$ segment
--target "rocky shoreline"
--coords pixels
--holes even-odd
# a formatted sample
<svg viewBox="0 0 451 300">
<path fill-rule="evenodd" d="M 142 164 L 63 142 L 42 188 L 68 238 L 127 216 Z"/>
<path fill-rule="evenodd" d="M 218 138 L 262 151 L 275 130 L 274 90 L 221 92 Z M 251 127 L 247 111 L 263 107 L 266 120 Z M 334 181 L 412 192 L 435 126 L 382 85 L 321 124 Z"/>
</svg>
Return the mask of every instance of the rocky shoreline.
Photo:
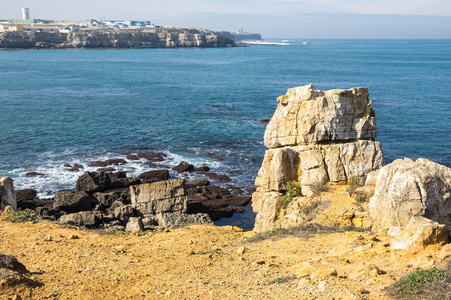
<svg viewBox="0 0 451 300">
<path fill-rule="evenodd" d="M 127 177 L 127 171 L 116 171 L 115 167 L 128 163 L 124 158 L 109 159 L 104 161 L 91 161 L 88 166 L 64 164 L 67 171 L 78 172 L 86 167 L 98 167 L 95 172 L 86 171 L 78 178 L 74 190 L 62 191 L 57 192 L 53 198 L 38 199 L 37 191 L 32 189 L 18 190 L 10 198 L 16 198 L 16 203 L 14 207 L 24 212 L 37 221 L 47 221 L 56 222 L 62 225 L 69 225 L 87 228 L 99 228 L 117 231 L 133 231 L 154 230 L 160 227 L 167 227 L 191 224 L 210 224 L 222 218 L 229 218 L 235 213 L 242 213 L 245 206 L 249 205 L 251 199 L 250 195 L 254 190 L 250 188 L 246 190 L 228 185 L 211 185 L 211 183 L 224 183 L 230 180 L 228 176 L 213 173 L 207 165 L 197 166 L 183 162 L 171 169 L 164 165 L 166 154 L 159 152 L 142 152 L 134 154 L 126 154 L 125 158 L 129 160 L 141 160 L 143 164 L 148 164 L 150 170 L 142 173 L 135 177 Z M 34 172 L 28 172 L 25 176 L 45 176 L 45 174 Z M 186 182 L 190 174 L 196 174 L 198 179 Z M 14 189 L 10 181 L 9 193 Z"/>
<path fill-rule="evenodd" d="M 168 29 L 160 28 L 155 29 L 133 30 L 84 30 L 79 32 L 63 33 L 41 32 L 6 32 L 0 33 L 0 49 L 36 49 L 49 48 L 56 49 L 79 48 L 168 48 L 191 47 L 203 48 L 224 47 L 232 47 L 236 46 L 234 40 L 230 37 L 204 29 L 187 28 L 189 29 L 179 28 Z"/>
</svg>

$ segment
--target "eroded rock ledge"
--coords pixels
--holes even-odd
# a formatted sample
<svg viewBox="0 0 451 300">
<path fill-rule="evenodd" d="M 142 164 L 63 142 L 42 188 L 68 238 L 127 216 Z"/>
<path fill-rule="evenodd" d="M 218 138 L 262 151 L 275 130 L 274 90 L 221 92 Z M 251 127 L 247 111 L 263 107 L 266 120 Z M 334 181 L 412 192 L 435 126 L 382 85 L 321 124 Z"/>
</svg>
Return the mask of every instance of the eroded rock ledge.
<svg viewBox="0 0 451 300">
<path fill-rule="evenodd" d="M 253 195 L 253 208 L 257 215 L 254 230 L 258 232 L 270 230 L 278 227 L 282 224 L 283 213 L 278 210 L 277 205 L 286 193 L 287 184 L 291 182 L 299 182 L 302 186 L 302 195 L 307 196 L 312 195 L 315 188 L 328 182 L 348 184 L 352 182 L 363 183 L 368 173 L 381 167 L 384 163 L 383 151 L 380 143 L 374 140 L 377 134 L 375 115 L 374 111 L 371 107 L 367 88 L 355 88 L 347 90 L 338 89 L 327 91 L 316 90 L 312 84 L 306 86 L 289 89 L 287 94 L 279 97 L 276 111 L 268 125 L 265 133 L 264 144 L 270 149 L 266 151 L 263 163 L 256 180 L 257 191 Z"/>
<path fill-rule="evenodd" d="M 212 47 L 231 47 L 235 46 L 234 41 L 230 38 L 212 32 L 204 29 L 148 29 L 144 30 L 132 30 L 120 31 L 112 30 L 108 31 L 94 30 L 69 33 L 27 32 L 8 32 L 0 33 L 0 48 L 27 49 L 52 48 L 165 48 L 188 47 L 199 47 L 203 48 Z"/>
</svg>

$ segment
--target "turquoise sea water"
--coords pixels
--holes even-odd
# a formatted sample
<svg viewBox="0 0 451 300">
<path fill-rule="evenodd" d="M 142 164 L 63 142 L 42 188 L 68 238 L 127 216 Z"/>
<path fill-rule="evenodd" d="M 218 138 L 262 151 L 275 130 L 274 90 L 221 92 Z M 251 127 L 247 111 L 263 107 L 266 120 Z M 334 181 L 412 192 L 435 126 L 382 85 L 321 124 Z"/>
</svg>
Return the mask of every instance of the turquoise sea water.
<svg viewBox="0 0 451 300">
<path fill-rule="evenodd" d="M 442 164 L 451 166 L 451 40 L 410 41 L 356 40 L 313 40 L 304 45 L 299 41 L 284 41 L 282 45 L 272 45 L 217 49 L 46 50 L 0 50 L 0 176 L 13 176 L 17 189 L 37 188 L 41 196 L 50 195 L 60 189 L 72 188 L 79 173 L 66 172 L 62 164 L 82 163 L 142 150 L 166 152 L 171 160 L 166 163 L 172 166 L 183 160 L 199 165 L 204 164 L 210 165 L 214 172 L 230 175 L 234 186 L 247 187 L 252 185 L 266 149 L 262 143 L 265 126 L 258 120 L 271 117 L 276 107 L 276 97 L 286 93 L 287 88 L 313 83 L 317 89 L 368 87 L 376 114 L 378 127 L 378 140 L 382 142 L 387 161 L 405 157 L 415 158 L 424 157 Z M 146 169 L 143 165 L 131 163 L 123 167 L 138 173 Z M 30 171 L 42 172 L 48 176 L 29 178 L 24 175 Z M 223 162 L 205 156 L 206 151 L 225 158 Z"/>
</svg>

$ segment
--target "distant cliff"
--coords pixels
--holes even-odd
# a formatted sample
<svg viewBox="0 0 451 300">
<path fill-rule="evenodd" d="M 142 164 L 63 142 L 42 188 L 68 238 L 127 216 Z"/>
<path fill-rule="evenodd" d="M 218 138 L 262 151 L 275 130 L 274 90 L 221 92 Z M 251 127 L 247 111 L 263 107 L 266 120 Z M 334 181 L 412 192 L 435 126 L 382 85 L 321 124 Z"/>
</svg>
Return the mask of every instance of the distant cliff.
<svg viewBox="0 0 451 300">
<path fill-rule="evenodd" d="M 25 49 L 54 48 L 166 48 L 189 47 L 199 47 L 203 48 L 214 47 L 231 47 L 236 46 L 232 38 L 222 35 L 216 34 L 208 30 L 200 29 L 148 29 L 144 30 L 85 30 L 80 32 L 68 33 L 32 32 L 8 32 L 0 33 L 0 48 Z"/>
<path fill-rule="evenodd" d="M 261 40 L 262 38 L 260 34 L 256 33 L 229 32 L 225 31 L 216 31 L 215 34 L 224 36 L 232 39 L 236 41 L 251 40 Z"/>
</svg>

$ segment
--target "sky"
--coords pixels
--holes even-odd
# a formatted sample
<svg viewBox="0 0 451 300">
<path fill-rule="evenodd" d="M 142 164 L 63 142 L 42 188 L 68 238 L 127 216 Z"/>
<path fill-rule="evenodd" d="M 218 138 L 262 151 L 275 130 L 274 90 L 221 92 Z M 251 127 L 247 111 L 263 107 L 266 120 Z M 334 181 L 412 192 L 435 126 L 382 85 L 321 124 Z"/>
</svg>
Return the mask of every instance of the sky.
<svg viewBox="0 0 451 300">
<path fill-rule="evenodd" d="M 396 39 L 451 38 L 451 0 L 191 0 L 126 0 L 65 0 L 24 0 L 20 1 L 0 0 L 0 19 L 21 18 L 21 7 L 26 6 L 30 8 L 30 18 L 65 20 L 114 19 L 149 20 L 157 24 L 184 27 L 199 27 L 216 30 L 236 31 L 242 27 L 245 31 L 261 33 L 264 38 L 303 38 L 307 39 L 322 38 L 375 39 L 379 38 Z"/>
</svg>

